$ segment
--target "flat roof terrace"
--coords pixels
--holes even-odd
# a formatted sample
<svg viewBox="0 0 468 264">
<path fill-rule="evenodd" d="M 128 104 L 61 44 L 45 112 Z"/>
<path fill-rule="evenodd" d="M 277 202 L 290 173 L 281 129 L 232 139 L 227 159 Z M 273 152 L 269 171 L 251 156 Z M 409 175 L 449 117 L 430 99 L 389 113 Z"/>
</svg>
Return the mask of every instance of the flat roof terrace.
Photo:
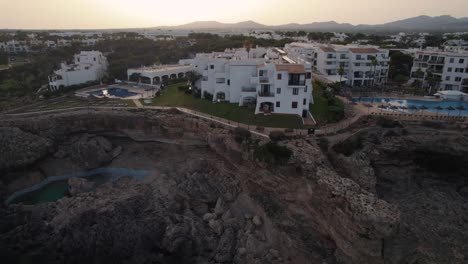
<svg viewBox="0 0 468 264">
<path fill-rule="evenodd" d="M 158 84 L 165 80 L 181 78 L 185 77 L 187 73 L 192 71 L 193 67 L 190 65 L 155 65 L 155 66 L 136 68 L 138 69 L 127 69 L 127 76 L 129 81 L 140 82 L 147 84 Z M 132 76 L 138 78 L 138 80 L 133 80 Z M 135 76 L 136 73 L 140 76 Z"/>
<path fill-rule="evenodd" d="M 192 68 L 192 66 L 184 65 L 153 65 L 155 66 L 142 67 L 138 68 L 134 68 L 128 69 L 128 71 L 143 72 L 161 73 L 169 71 L 179 70 L 180 71 L 185 70 L 183 71 L 191 70 Z"/>
</svg>

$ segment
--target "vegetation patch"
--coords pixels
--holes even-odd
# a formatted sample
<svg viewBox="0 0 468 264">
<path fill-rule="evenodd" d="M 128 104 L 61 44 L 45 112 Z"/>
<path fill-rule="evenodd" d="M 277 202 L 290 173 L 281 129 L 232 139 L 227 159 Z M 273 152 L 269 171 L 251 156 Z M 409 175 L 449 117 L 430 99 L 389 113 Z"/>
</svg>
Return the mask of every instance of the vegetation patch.
<svg viewBox="0 0 468 264">
<path fill-rule="evenodd" d="M 333 150 L 338 153 L 340 153 L 346 156 L 350 156 L 351 155 L 357 150 L 361 149 L 363 146 L 363 140 L 361 134 L 357 134 L 353 136 L 340 143 L 333 146 Z"/>
<path fill-rule="evenodd" d="M 292 151 L 286 147 L 284 146 L 279 145 L 275 142 L 270 142 L 256 148 L 254 152 L 254 156 L 259 160 L 270 164 L 279 165 L 283 165 L 287 163 L 291 157 L 292 155 Z"/>
<path fill-rule="evenodd" d="M 343 102 L 339 99 L 334 96 L 339 90 L 339 86 L 335 85 L 330 89 L 327 90 L 327 86 L 323 83 L 315 80 L 313 92 L 314 104 L 310 104 L 310 110 L 316 121 L 320 124 L 335 123 L 339 121 L 344 118 L 345 111 L 345 107 Z"/>
</svg>

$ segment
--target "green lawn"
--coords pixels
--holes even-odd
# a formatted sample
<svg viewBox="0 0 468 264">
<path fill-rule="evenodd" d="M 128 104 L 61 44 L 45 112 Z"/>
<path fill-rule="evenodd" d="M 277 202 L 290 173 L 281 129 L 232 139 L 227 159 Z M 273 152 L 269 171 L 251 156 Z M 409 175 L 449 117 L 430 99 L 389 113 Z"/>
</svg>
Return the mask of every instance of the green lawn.
<svg viewBox="0 0 468 264">
<path fill-rule="evenodd" d="M 195 110 L 200 112 L 219 117 L 246 124 L 259 126 L 270 127 L 293 128 L 303 128 L 302 118 L 296 115 L 286 115 L 276 114 L 268 116 L 262 115 L 254 115 L 254 109 L 243 107 L 239 107 L 238 104 L 224 103 L 213 103 L 209 100 L 199 99 L 178 90 L 178 86 L 182 86 L 186 83 L 181 83 L 168 86 L 162 93 L 159 98 L 154 98 L 151 105 L 158 106 L 183 107 Z M 141 104 L 144 104 L 143 99 Z"/>
<path fill-rule="evenodd" d="M 322 95 L 324 87 L 315 83 L 314 84 L 313 95 L 314 103 L 309 106 L 309 108 L 314 118 L 318 124 L 324 124 L 337 122 L 341 119 L 333 110 L 333 106 L 329 106 L 327 98 Z M 337 98 L 334 98 L 334 105 L 344 108 L 343 102 Z"/>
</svg>

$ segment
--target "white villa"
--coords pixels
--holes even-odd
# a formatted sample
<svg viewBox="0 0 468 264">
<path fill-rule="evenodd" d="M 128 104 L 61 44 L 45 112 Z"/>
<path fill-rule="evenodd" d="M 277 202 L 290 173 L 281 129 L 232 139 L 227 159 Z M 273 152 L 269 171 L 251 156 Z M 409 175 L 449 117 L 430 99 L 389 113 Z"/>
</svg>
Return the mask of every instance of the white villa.
<svg viewBox="0 0 468 264">
<path fill-rule="evenodd" d="M 62 63 L 61 68 L 49 76 L 49 89 L 53 91 L 57 90 L 63 87 L 81 84 L 91 81 L 98 81 L 103 78 L 107 70 L 108 65 L 106 57 L 100 51 L 82 51 L 81 53 L 74 56 L 74 64 L 68 64 Z"/>
<path fill-rule="evenodd" d="M 255 113 L 275 113 L 299 115 L 306 118 L 311 116 L 309 110 L 309 104 L 313 103 L 312 92 L 312 69 L 310 64 L 298 64 L 291 61 L 285 61 L 281 55 L 279 49 L 254 48 L 249 50 L 245 49 L 229 49 L 224 52 L 203 53 L 197 54 L 195 59 L 181 60 L 178 66 L 167 66 L 145 67 L 138 69 L 129 69 L 127 73 L 129 78 L 137 73 L 140 81 L 149 84 L 156 84 L 168 78 L 182 77 L 189 71 L 196 71 L 201 77 L 194 85 L 200 91 L 203 98 L 212 97 L 213 102 L 225 101 L 243 106 L 247 105 L 255 108 Z"/>
<path fill-rule="evenodd" d="M 357 86 L 376 85 L 385 83 L 388 77 L 389 67 L 389 51 L 385 49 L 381 49 L 375 46 L 349 45 L 327 45 L 316 43 L 293 43 L 285 45 L 285 50 L 290 58 L 301 63 L 311 63 L 313 70 L 319 73 L 323 78 L 329 82 L 337 82 L 341 81 L 351 86 Z M 344 74 L 340 76 L 339 71 L 340 67 L 344 69 Z M 377 63 L 373 65 L 373 57 Z"/>
<path fill-rule="evenodd" d="M 443 90 L 451 90 L 468 91 L 468 52 L 461 51 L 456 52 L 429 50 L 420 50 L 416 54 L 411 72 L 411 80 L 413 81 L 418 80 L 424 83 L 422 85 L 428 87 L 432 85 L 434 89 Z M 431 82 L 428 77 L 429 72 L 438 80 L 435 82 Z"/>
</svg>

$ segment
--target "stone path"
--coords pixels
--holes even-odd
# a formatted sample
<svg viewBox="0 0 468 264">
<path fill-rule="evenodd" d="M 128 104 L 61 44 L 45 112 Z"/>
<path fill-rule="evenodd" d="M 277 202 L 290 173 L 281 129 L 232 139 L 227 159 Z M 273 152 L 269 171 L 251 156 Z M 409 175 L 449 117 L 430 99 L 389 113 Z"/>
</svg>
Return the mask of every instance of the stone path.
<svg viewBox="0 0 468 264">
<path fill-rule="evenodd" d="M 133 99 L 134 104 L 135 102 L 136 107 L 144 107 L 138 99 Z"/>
</svg>

